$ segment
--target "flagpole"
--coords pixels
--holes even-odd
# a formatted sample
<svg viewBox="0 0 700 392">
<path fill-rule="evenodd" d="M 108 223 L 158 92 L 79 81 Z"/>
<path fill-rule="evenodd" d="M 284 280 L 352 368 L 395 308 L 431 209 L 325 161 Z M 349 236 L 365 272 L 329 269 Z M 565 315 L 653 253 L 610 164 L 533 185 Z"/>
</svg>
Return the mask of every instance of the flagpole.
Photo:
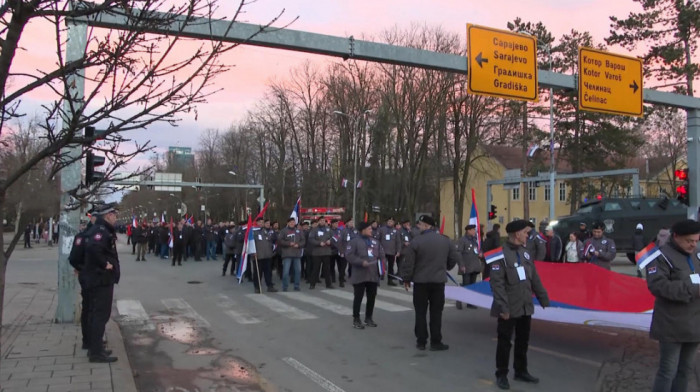
<svg viewBox="0 0 700 392">
<path fill-rule="evenodd" d="M 256 269 L 256 273 L 258 281 L 260 294 L 262 294 L 263 290 L 262 289 L 260 273 L 258 261 L 257 256 L 257 252 L 254 256 Z"/>
</svg>

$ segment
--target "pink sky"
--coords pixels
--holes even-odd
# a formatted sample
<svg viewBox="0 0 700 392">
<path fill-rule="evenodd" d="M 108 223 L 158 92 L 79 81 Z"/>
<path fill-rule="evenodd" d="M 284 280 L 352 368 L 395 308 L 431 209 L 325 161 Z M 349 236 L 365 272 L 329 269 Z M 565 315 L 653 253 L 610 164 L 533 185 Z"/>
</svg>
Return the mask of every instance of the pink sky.
<svg viewBox="0 0 700 392">
<path fill-rule="evenodd" d="M 258 0 L 245 8 L 246 12 L 238 21 L 264 24 L 283 9 L 286 10 L 279 23 L 284 25 L 298 16 L 298 20 L 291 25 L 291 29 L 338 36 L 378 36 L 381 32 L 394 26 L 406 29 L 412 22 L 441 27 L 447 31 L 466 35 L 466 24 L 471 23 L 505 29 L 506 23 L 520 16 L 524 21 L 541 22 L 557 37 L 574 29 L 590 32 L 600 43 L 609 31 L 609 16 L 625 17 L 632 10 L 639 11 L 638 4 L 630 0 L 518 0 L 460 1 L 434 0 L 429 2 L 417 0 L 380 0 L 368 1 L 326 0 Z M 231 71 L 219 79 L 217 85 L 223 87 L 223 91 L 210 98 L 209 104 L 199 106 L 199 118 L 185 117 L 180 127 L 175 129 L 165 126 L 154 127 L 147 132 L 133 133 L 134 138 L 142 141 L 151 139 L 161 152 L 171 145 L 197 147 L 199 132 L 208 128 L 227 129 L 231 124 L 240 120 L 264 95 L 269 81 L 286 79 L 291 70 L 308 60 L 321 64 L 338 59 L 293 52 L 255 47 L 240 47 L 226 56 L 225 62 L 235 65 Z M 49 47 L 40 29 L 26 29 L 21 46 L 26 49 L 16 59 L 15 66 L 36 68 L 36 64 L 55 64 L 55 46 Z M 230 16 L 237 1 L 221 0 L 218 16 Z M 32 99 L 41 100 L 35 94 Z M 625 54 L 617 47 L 616 52 Z"/>
</svg>

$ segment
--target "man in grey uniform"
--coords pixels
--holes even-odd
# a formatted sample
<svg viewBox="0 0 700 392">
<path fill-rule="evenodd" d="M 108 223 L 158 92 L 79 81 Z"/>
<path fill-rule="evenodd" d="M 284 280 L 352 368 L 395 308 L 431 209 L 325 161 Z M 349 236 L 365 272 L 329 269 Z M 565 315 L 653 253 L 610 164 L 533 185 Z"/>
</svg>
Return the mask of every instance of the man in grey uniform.
<svg viewBox="0 0 700 392">
<path fill-rule="evenodd" d="M 482 272 L 482 267 L 480 258 L 482 255 L 479 251 L 478 241 L 476 235 L 476 225 L 467 225 L 465 228 L 465 234 L 458 242 L 458 247 L 461 257 L 459 265 L 459 274 L 462 275 L 462 285 L 470 285 L 475 283 L 480 272 Z M 474 309 L 477 307 L 467 303 L 467 308 Z M 462 309 L 462 303 L 458 301 L 457 306 L 458 309 Z"/>
<path fill-rule="evenodd" d="M 674 224 L 671 229 L 672 237 L 668 243 L 660 247 L 660 253 L 653 252 L 649 257 L 648 263 L 644 267 L 645 260 L 640 260 L 640 266 L 646 269 L 648 289 L 656 297 L 650 331 L 650 337 L 659 341 L 660 360 L 652 391 L 656 392 L 667 391 L 686 391 L 689 378 L 694 377 L 694 362 L 697 349 L 700 343 L 700 264 L 697 246 L 700 235 L 700 223 L 693 220 L 684 220 Z"/>
<path fill-rule="evenodd" d="M 331 241 L 332 233 L 325 218 L 320 218 L 318 222 L 318 227 L 314 228 L 309 232 L 307 244 L 311 246 L 311 252 L 313 267 L 310 278 L 310 289 L 314 289 L 319 280 L 319 273 L 322 273 L 326 284 L 326 288 L 333 288 L 329 268 L 332 249 L 331 248 Z"/>
<path fill-rule="evenodd" d="M 392 277 L 400 267 L 396 258 L 400 257 L 401 243 L 401 239 L 399 233 L 394 226 L 395 222 L 393 218 L 388 218 L 385 225 L 378 229 L 377 235 L 382 246 L 388 262 L 388 286 L 397 286 Z M 395 263 L 397 267 L 395 272 Z"/>
<path fill-rule="evenodd" d="M 507 224 L 508 240 L 502 248 L 502 255 L 487 257 L 487 266 L 490 270 L 490 284 L 493 295 L 493 301 L 491 309 L 491 317 L 497 317 L 497 334 L 498 338 L 496 356 L 496 369 L 497 386 L 501 389 L 509 389 L 508 375 L 512 336 L 515 331 L 514 367 L 516 380 L 533 383 L 538 383 L 539 379 L 531 375 L 528 370 L 527 357 L 531 320 L 531 315 L 535 312 L 532 298 L 533 292 L 543 308 L 550 305 L 547 292 L 541 282 L 536 270 L 533 257 L 525 247 L 528 238 L 529 222 L 522 220 L 517 220 Z"/>
<path fill-rule="evenodd" d="M 603 222 L 594 222 L 592 229 L 592 237 L 586 240 L 583 245 L 584 253 L 584 260 L 609 270 L 611 269 L 610 262 L 614 260 L 616 253 L 615 243 L 614 240 L 608 238 L 603 235 L 604 226 Z"/>
<path fill-rule="evenodd" d="M 272 274 L 271 265 L 273 253 L 272 243 L 270 239 L 270 233 L 263 227 L 264 223 L 263 219 L 259 218 L 256 223 L 258 225 L 252 228 L 253 235 L 255 242 L 257 262 L 255 259 L 248 261 L 252 266 L 252 276 L 256 294 L 261 292 L 261 279 L 264 278 L 268 292 L 277 292 L 272 281 Z"/>
<path fill-rule="evenodd" d="M 547 241 L 535 228 L 534 223 L 528 222 L 529 231 L 527 244 L 525 245 L 530 255 L 534 257 L 534 260 L 540 261 L 544 261 L 546 255 Z"/>
<path fill-rule="evenodd" d="M 403 280 L 405 289 L 409 290 L 413 281 L 413 302 L 415 310 L 415 325 L 414 329 L 417 340 L 417 349 L 425 350 L 427 341 L 430 336 L 430 351 L 437 351 L 446 350 L 450 347 L 442 342 L 441 321 L 445 300 L 445 285 L 447 278 L 447 271 L 453 268 L 460 260 L 460 256 L 457 250 L 448 237 L 442 235 L 436 232 L 434 219 L 427 215 L 423 215 L 419 218 L 418 227 L 422 233 L 413 239 L 410 245 L 406 250 L 404 263 L 400 267 L 400 274 Z M 428 334 L 428 325 L 425 320 L 429 308 L 430 312 L 430 334 Z"/>
</svg>

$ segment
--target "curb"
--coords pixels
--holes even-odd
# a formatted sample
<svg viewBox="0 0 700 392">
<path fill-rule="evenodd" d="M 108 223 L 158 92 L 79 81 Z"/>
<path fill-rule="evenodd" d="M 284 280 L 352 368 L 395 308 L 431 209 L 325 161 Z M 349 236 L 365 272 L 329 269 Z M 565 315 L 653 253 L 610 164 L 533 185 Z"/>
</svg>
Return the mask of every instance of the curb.
<svg viewBox="0 0 700 392">
<path fill-rule="evenodd" d="M 134 378 L 122 335 L 119 327 L 114 320 L 110 319 L 106 326 L 106 333 L 110 348 L 113 350 L 113 355 L 118 356 L 118 361 L 110 365 L 111 371 L 112 387 L 114 391 L 121 392 L 137 392 Z"/>
</svg>

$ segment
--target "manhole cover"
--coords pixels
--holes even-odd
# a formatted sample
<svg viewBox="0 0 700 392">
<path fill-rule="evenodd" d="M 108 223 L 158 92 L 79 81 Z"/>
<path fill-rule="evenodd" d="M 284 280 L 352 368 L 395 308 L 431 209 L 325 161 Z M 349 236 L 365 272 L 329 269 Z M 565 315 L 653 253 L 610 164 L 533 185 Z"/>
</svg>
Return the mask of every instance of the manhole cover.
<svg viewBox="0 0 700 392">
<path fill-rule="evenodd" d="M 189 281 L 186 283 L 191 284 L 200 284 L 203 282 L 199 281 Z"/>
</svg>

